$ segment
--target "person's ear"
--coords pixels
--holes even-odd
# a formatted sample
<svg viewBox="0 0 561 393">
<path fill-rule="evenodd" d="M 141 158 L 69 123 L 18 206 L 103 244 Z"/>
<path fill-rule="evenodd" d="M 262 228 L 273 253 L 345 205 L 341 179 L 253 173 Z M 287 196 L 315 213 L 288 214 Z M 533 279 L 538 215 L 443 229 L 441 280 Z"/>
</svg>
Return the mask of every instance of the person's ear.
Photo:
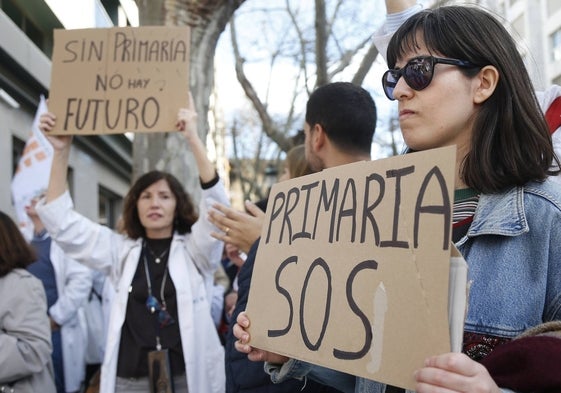
<svg viewBox="0 0 561 393">
<path fill-rule="evenodd" d="M 314 150 L 315 151 L 319 151 L 325 145 L 326 139 L 326 135 L 324 130 L 322 126 L 318 123 L 316 123 L 313 127 L 312 134 L 311 132 L 312 138 L 312 146 Z"/>
<path fill-rule="evenodd" d="M 474 101 L 476 104 L 480 104 L 487 100 L 494 92 L 498 84 L 500 76 L 498 71 L 496 67 L 491 65 L 483 67 L 475 78 L 476 84 L 477 82 L 476 89 L 474 95 Z"/>
</svg>

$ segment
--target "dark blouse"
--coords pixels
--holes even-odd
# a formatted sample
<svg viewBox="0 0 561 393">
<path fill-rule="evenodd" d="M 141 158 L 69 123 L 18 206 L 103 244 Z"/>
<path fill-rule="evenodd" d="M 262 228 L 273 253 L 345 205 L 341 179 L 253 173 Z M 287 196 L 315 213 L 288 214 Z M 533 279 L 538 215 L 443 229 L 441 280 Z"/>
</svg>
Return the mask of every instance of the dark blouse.
<svg viewBox="0 0 561 393">
<path fill-rule="evenodd" d="M 146 247 L 143 248 L 135 275 L 129 288 L 129 295 L 124 323 L 122 328 L 118 359 L 117 376 L 124 378 L 136 378 L 148 376 L 148 352 L 156 349 L 156 336 L 159 335 L 162 349 L 169 349 L 171 368 L 174 376 L 185 374 L 185 366 L 178 321 L 176 293 L 175 287 L 167 269 L 169 251 L 162 257 L 160 263 L 155 262 L 155 257 L 160 255 L 170 248 L 172 238 L 166 239 L 146 239 Z M 165 272 L 167 276 L 164 291 L 164 296 L 167 310 L 175 322 L 161 328 L 158 319 L 159 312 L 151 313 L 146 304 L 148 293 L 147 279 L 144 262 L 145 256 L 147 261 L 152 284 L 152 294 L 162 304 L 161 293 L 161 286 Z"/>
</svg>

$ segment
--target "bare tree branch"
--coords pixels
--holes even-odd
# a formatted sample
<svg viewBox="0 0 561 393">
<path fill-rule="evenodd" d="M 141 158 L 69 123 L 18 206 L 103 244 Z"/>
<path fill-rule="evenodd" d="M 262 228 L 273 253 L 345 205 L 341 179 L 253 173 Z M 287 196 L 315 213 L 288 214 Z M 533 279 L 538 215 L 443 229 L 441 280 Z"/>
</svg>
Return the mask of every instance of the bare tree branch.
<svg viewBox="0 0 561 393">
<path fill-rule="evenodd" d="M 316 47 L 316 86 L 323 86 L 329 82 L 327 71 L 327 42 L 328 40 L 326 18 L 326 9 L 324 0 L 315 0 L 315 20 L 316 42 L 315 49 Z"/>
<path fill-rule="evenodd" d="M 362 60 L 360 65 L 352 79 L 351 82 L 356 85 L 362 85 L 366 76 L 370 70 L 379 52 L 375 44 L 372 42 L 367 52 Z"/>
<path fill-rule="evenodd" d="M 246 22 L 254 23 L 256 12 L 263 16 L 263 37 L 248 36 L 245 40 L 238 40 L 238 32 L 236 28 L 236 18 L 232 18 L 230 25 L 232 51 L 234 55 L 236 76 L 248 100 L 255 110 L 261 122 L 263 131 L 278 146 L 277 155 L 289 149 L 294 142 L 288 137 L 296 116 L 300 116 L 302 112 L 300 103 L 303 95 L 308 96 L 311 89 L 331 81 L 344 71 L 358 59 L 361 63 L 353 78 L 353 83 L 362 84 L 378 53 L 372 44 L 370 34 L 358 25 L 352 25 L 352 28 L 345 28 L 345 20 L 354 21 L 357 14 L 361 15 L 360 7 L 354 7 L 341 0 L 330 1 L 329 16 L 326 0 L 315 0 L 313 12 L 309 5 L 292 0 L 285 0 L 285 21 L 279 13 L 283 11 L 274 6 L 268 7 L 266 2 L 249 9 L 251 13 Z M 285 60 L 293 61 L 295 74 L 291 96 L 287 90 L 288 83 L 281 94 L 287 97 L 287 114 L 279 121 L 272 116 L 268 103 L 273 97 L 273 76 L 278 63 L 285 67 Z M 269 54 L 269 78 L 265 84 L 261 82 L 265 92 L 264 96 L 259 86 L 259 94 L 245 70 L 245 56 L 255 58 L 254 52 L 261 57 L 264 52 Z M 267 27 L 272 27 L 272 36 L 268 35 Z M 241 54 L 242 48 L 249 43 L 245 53 Z M 263 148 L 268 156 L 272 151 Z M 242 14 L 242 18 L 250 14 Z M 259 42 L 261 46 L 255 47 Z M 246 173 L 247 178 L 252 177 Z"/>
<path fill-rule="evenodd" d="M 230 22 L 231 40 L 235 58 L 235 65 L 236 75 L 239 82 L 247 97 L 252 104 L 262 122 L 264 131 L 271 139 L 277 143 L 280 149 L 287 152 L 292 146 L 290 141 L 275 125 L 267 110 L 267 108 L 262 102 L 252 84 L 245 74 L 243 67 L 244 59 L 240 56 L 239 47 L 237 41 L 235 23 L 235 19 L 234 16 Z"/>
<path fill-rule="evenodd" d="M 302 30 L 297 22 L 296 17 L 290 6 L 290 0 L 286 0 L 286 9 L 298 38 L 299 43 L 300 59 L 299 65 L 301 70 L 304 74 L 304 78 L 306 91 L 309 96 L 308 84 L 307 82 L 309 79 L 307 68 L 307 52 L 308 54 L 307 46 L 307 42 L 303 34 Z"/>
</svg>

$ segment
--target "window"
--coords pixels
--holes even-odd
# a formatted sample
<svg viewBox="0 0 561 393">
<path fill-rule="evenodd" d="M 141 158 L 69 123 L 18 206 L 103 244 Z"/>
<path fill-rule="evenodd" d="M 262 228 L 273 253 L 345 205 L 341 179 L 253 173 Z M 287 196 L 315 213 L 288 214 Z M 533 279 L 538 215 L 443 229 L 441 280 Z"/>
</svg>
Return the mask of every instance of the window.
<svg viewBox="0 0 561 393">
<path fill-rule="evenodd" d="M 12 138 L 12 177 L 14 175 L 21 157 L 22 157 L 26 142 L 14 136 Z"/>
<path fill-rule="evenodd" d="M 28 37 L 35 45 L 48 55 L 51 54 L 46 52 L 46 46 L 45 42 L 48 40 L 42 30 L 35 25 L 15 2 L 11 0 L 0 0 L 0 4 L 1 8 L 6 14 Z"/>
<path fill-rule="evenodd" d="M 31 40 L 38 48 L 43 49 L 44 46 L 43 43 L 44 36 L 42 32 L 33 24 L 27 19 L 25 19 L 24 31 L 26 34 Z"/>
<path fill-rule="evenodd" d="M 551 34 L 550 38 L 551 54 L 551 60 L 554 62 L 561 61 L 561 28 Z"/>
<path fill-rule="evenodd" d="M 73 168 L 69 167 L 68 170 L 67 181 L 68 189 L 72 199 L 74 200 L 74 175 Z"/>
<path fill-rule="evenodd" d="M 131 26 L 131 21 L 129 17 L 133 15 L 127 15 L 127 8 L 131 12 L 138 9 L 133 1 L 127 1 L 128 5 L 126 10 L 124 6 L 122 1 L 116 0 L 100 0 L 107 14 L 110 18 L 115 26 L 123 27 L 126 26 Z"/>
<path fill-rule="evenodd" d="M 119 1 L 117 0 L 101 0 L 102 5 L 115 26 L 119 26 L 118 21 L 119 23 L 118 17 Z"/>
<path fill-rule="evenodd" d="M 111 228 L 115 228 L 117 224 L 118 219 L 121 213 L 121 206 L 122 198 L 113 192 L 107 189 L 102 186 L 99 186 L 99 199 L 98 222 Z"/>
<path fill-rule="evenodd" d="M 16 6 L 12 0 L 2 0 L 1 3 L 2 9 L 6 14 L 15 24 L 21 28 L 22 25 L 24 20 L 24 16 L 20 9 Z"/>
<path fill-rule="evenodd" d="M 548 0 L 547 3 L 547 15 L 551 15 L 560 10 L 561 10 L 561 0 Z"/>
</svg>

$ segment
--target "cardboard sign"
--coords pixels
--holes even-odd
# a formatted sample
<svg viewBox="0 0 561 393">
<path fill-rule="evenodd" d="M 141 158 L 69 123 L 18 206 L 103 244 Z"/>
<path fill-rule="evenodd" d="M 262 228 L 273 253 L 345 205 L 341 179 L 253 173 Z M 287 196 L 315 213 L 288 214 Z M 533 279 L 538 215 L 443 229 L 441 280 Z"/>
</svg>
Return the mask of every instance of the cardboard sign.
<svg viewBox="0 0 561 393">
<path fill-rule="evenodd" d="M 413 372 L 423 365 L 425 357 L 451 351 L 448 321 L 448 286 L 451 252 L 451 229 L 455 172 L 455 146 L 369 162 L 361 162 L 333 168 L 311 175 L 276 184 L 271 190 L 265 222 L 255 263 L 247 310 L 251 322 L 250 333 L 252 346 L 370 379 L 414 390 Z"/>
<path fill-rule="evenodd" d="M 189 53 L 190 31 L 188 27 L 161 27 L 133 27 L 66 30 L 58 29 L 54 31 L 54 43 L 49 110 L 57 116 L 56 128 L 51 134 L 103 134 L 133 132 L 154 132 L 175 131 L 178 108 L 188 105 L 189 79 Z"/>
</svg>

